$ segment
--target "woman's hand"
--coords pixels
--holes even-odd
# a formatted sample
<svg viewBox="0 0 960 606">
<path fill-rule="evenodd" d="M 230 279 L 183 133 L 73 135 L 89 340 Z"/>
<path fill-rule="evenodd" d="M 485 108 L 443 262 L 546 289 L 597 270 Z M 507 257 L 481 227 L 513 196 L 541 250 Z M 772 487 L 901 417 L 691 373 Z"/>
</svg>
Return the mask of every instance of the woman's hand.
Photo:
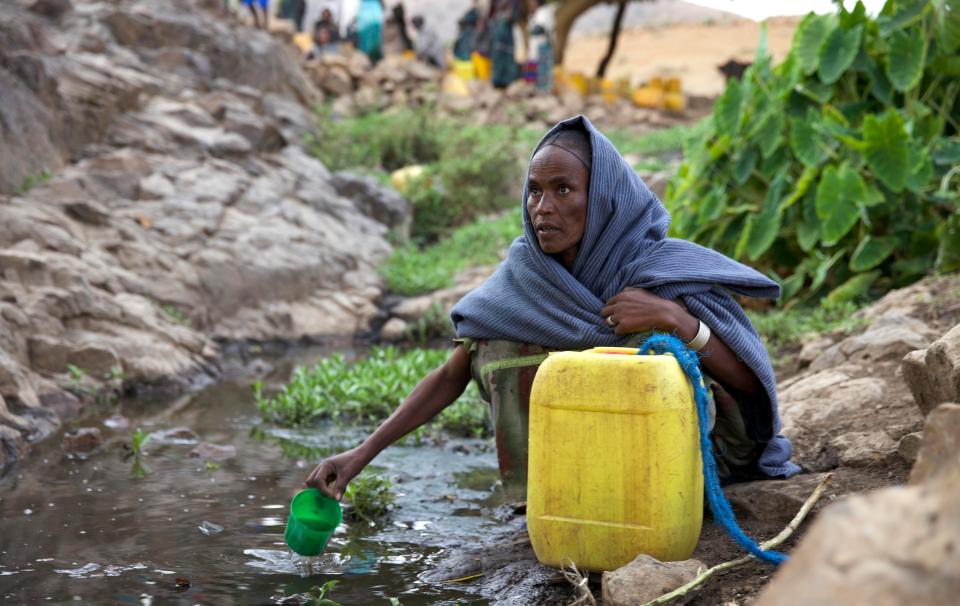
<svg viewBox="0 0 960 606">
<path fill-rule="evenodd" d="M 358 447 L 323 460 L 315 468 L 308 477 L 305 483 L 310 487 L 316 488 L 329 497 L 341 500 L 348 483 L 361 472 L 368 462 L 366 458 L 358 452 Z"/>
<path fill-rule="evenodd" d="M 607 301 L 606 306 L 601 310 L 601 314 L 608 326 L 612 328 L 617 335 L 624 335 L 653 330 L 664 332 L 671 332 L 678 329 L 678 320 L 687 314 L 681 306 L 675 302 L 659 297 L 646 290 L 638 288 L 628 288 Z"/>
</svg>

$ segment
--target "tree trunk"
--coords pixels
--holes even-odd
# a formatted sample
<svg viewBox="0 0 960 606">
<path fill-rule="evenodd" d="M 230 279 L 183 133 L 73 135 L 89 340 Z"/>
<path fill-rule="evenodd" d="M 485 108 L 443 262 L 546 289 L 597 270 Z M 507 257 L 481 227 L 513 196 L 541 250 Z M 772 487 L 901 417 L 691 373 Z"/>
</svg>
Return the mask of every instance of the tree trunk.
<svg viewBox="0 0 960 606">
<path fill-rule="evenodd" d="M 622 26 L 622 22 L 628 0 L 620 0 L 614 20 L 610 37 L 608 49 L 604 57 L 598 66 L 597 75 L 598 79 L 604 79 L 608 65 L 615 52 L 618 39 Z"/>
</svg>

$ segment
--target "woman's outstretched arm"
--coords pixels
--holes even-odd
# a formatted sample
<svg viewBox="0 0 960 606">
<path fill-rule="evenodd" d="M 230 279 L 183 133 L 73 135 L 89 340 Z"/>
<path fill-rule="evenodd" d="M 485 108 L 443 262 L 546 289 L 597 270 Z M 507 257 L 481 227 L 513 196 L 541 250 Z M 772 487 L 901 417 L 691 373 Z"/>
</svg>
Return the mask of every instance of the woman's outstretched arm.
<svg viewBox="0 0 960 606">
<path fill-rule="evenodd" d="M 444 364 L 431 372 L 419 382 L 402 404 L 360 445 L 343 453 L 325 459 L 311 472 L 306 481 L 306 485 L 317 488 L 332 498 L 341 499 L 347 484 L 373 459 L 382 451 L 405 435 L 429 421 L 457 399 L 466 388 L 471 378 L 470 369 L 470 355 L 463 346 L 458 344 Z"/>
</svg>

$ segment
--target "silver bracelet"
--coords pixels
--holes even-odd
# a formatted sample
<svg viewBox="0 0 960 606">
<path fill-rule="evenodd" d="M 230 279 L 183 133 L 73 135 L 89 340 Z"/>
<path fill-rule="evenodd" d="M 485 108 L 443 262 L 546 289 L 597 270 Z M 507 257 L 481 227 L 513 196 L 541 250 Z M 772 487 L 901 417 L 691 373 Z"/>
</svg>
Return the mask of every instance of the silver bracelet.
<svg viewBox="0 0 960 606">
<path fill-rule="evenodd" d="M 698 320 L 699 324 L 698 331 L 695 337 L 691 341 L 686 344 L 688 348 L 696 352 L 701 351 L 707 344 L 711 336 L 711 330 L 707 324 Z"/>
</svg>

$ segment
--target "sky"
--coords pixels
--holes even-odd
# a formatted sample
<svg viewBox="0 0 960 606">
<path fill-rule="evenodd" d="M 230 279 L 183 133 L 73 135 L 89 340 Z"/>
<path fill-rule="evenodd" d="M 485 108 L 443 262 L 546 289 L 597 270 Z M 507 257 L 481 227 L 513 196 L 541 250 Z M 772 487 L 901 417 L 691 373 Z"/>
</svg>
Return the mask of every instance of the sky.
<svg viewBox="0 0 960 606">
<path fill-rule="evenodd" d="M 813 11 L 819 13 L 835 12 L 834 3 L 830 0 L 685 0 L 692 4 L 727 11 L 751 19 L 759 21 L 774 16 L 801 15 Z M 886 0 L 862 0 L 869 14 L 877 14 Z M 849 9 L 855 5 L 855 1 L 845 0 L 844 5 Z"/>
</svg>

